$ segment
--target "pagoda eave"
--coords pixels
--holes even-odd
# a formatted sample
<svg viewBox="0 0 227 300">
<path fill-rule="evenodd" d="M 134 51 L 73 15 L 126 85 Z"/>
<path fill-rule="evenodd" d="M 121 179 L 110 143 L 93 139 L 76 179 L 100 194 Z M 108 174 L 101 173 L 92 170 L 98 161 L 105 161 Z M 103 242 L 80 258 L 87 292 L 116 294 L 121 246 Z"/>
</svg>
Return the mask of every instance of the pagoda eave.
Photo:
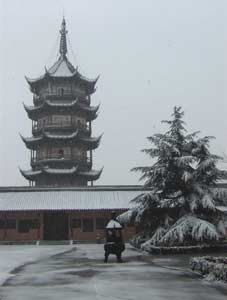
<svg viewBox="0 0 227 300">
<path fill-rule="evenodd" d="M 56 112 L 56 110 L 62 110 L 62 109 L 70 111 L 73 109 L 76 111 L 80 111 L 86 114 L 86 119 L 89 121 L 94 120 L 97 116 L 97 112 L 100 106 L 100 104 L 96 106 L 91 106 L 91 107 L 83 105 L 78 102 L 78 100 L 75 100 L 70 103 L 54 103 L 50 101 L 46 100 L 41 105 L 37 106 L 28 106 L 23 103 L 24 108 L 27 113 L 28 117 L 32 120 L 37 121 L 37 120 L 40 116 L 41 115 L 46 113 L 47 111 L 52 112 Z"/>
<path fill-rule="evenodd" d="M 101 175 L 101 174 L 103 170 L 103 168 L 99 170 L 95 170 L 85 171 L 79 172 L 79 175 L 85 178 L 87 179 L 85 180 L 93 181 L 98 180 Z"/>
<path fill-rule="evenodd" d="M 92 80 L 87 79 L 80 74 L 81 73 L 76 72 L 68 76 L 63 76 L 65 75 L 59 76 L 52 75 L 49 71 L 47 72 L 41 76 L 33 79 L 26 76 L 25 77 L 26 80 L 30 87 L 32 92 L 34 92 L 36 87 L 43 83 L 44 82 L 51 80 L 53 81 L 58 80 L 66 80 L 66 79 L 74 82 L 77 81 L 84 85 L 86 88 L 87 94 L 93 94 L 95 91 L 95 86 L 98 79 L 98 76 L 96 79 Z"/>
<path fill-rule="evenodd" d="M 84 178 L 87 180 L 91 181 L 96 180 L 100 177 L 101 174 L 103 169 L 99 170 L 82 171 L 78 171 L 78 166 L 75 166 L 69 169 L 63 169 L 45 168 L 38 170 L 24 170 L 20 169 L 20 171 L 24 178 L 31 181 L 35 181 L 46 176 L 51 177 L 61 176 L 61 177 L 65 176 L 71 178 L 77 177 Z"/>
<path fill-rule="evenodd" d="M 73 133 L 69 135 L 60 135 L 48 134 L 44 132 L 41 136 L 36 137 L 26 138 L 21 135 L 21 137 L 27 148 L 32 150 L 36 150 L 37 146 L 47 142 L 56 142 L 59 144 L 63 144 L 71 142 L 70 143 L 71 145 L 75 145 L 79 143 L 80 143 L 84 144 L 87 148 L 87 150 L 91 150 L 96 149 L 99 145 L 102 135 L 96 138 L 94 137 L 87 137 L 79 136 L 79 130 L 78 130 Z"/>
</svg>

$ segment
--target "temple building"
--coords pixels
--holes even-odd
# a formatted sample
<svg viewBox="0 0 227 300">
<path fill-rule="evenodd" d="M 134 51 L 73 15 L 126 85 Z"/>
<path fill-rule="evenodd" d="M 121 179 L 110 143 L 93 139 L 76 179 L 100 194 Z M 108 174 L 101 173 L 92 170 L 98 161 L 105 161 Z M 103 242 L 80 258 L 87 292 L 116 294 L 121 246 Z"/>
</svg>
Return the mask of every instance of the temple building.
<svg viewBox="0 0 227 300">
<path fill-rule="evenodd" d="M 102 169 L 93 171 L 92 167 L 93 161 L 92 151 L 98 147 L 102 136 L 92 137 L 92 121 L 96 119 L 99 106 L 91 106 L 91 96 L 95 91 L 95 87 L 98 77 L 93 80 L 88 79 L 81 75 L 78 70 L 70 62 L 67 57 L 67 33 L 65 20 L 64 17 L 61 26 L 60 35 L 59 56 L 56 62 L 48 69 L 45 68 L 45 74 L 38 78 L 34 79 L 26 78 L 33 96 L 33 107 L 23 104 L 28 116 L 32 121 L 32 137 L 25 137 L 21 136 L 26 146 L 31 152 L 31 170 L 20 170 L 22 175 L 28 180 L 31 186 L 50 186 L 54 187 L 65 186 L 87 186 L 89 181 L 93 186 L 93 181 L 99 179 Z"/>
<path fill-rule="evenodd" d="M 5 187 L 0 187 L 0 242 L 5 243 L 12 241 L 29 241 L 34 242 L 38 241 L 61 240 L 72 243 L 76 243 L 80 241 L 103 241 L 105 236 L 104 229 L 111 217 L 111 213 L 114 209 L 117 215 L 127 211 L 133 205 L 130 201 L 143 192 L 141 186 L 88 186 L 86 187 Z M 126 241 L 131 237 L 136 234 L 136 228 L 130 225 L 124 228 L 123 236 Z"/>
</svg>

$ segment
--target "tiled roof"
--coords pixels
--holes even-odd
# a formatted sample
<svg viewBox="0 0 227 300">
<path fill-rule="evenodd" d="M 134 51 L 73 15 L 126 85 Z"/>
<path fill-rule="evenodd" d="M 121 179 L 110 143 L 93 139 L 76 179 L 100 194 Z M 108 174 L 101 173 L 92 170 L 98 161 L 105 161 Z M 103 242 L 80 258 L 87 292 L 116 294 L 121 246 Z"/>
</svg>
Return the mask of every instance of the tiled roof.
<svg viewBox="0 0 227 300">
<path fill-rule="evenodd" d="M 105 210 L 128 209 L 134 206 L 130 201 L 146 191 L 142 190 L 142 186 L 96 186 L 92 187 L 64 187 L 50 188 L 46 187 L 42 188 L 38 187 L 0 187 L 0 213 L 6 211 L 32 211 L 55 210 Z M 222 210 L 227 208 L 225 207 L 217 206 Z"/>
<path fill-rule="evenodd" d="M 88 189 L 58 189 L 60 190 L 52 189 L 39 189 L 33 190 L 28 188 L 25 190 L 20 191 L 12 190 L 0 191 L 0 211 L 32 211 L 55 210 L 103 210 L 126 209 L 130 208 L 134 205 L 130 201 L 143 192 L 141 189 L 129 190 L 116 190 Z"/>
</svg>

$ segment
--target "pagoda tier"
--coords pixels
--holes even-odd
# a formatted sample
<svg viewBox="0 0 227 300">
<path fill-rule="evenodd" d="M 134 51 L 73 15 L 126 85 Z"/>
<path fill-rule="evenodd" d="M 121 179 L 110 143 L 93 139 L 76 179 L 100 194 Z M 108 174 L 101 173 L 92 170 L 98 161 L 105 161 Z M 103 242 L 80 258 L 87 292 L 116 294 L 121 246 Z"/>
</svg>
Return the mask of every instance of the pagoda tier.
<svg viewBox="0 0 227 300">
<path fill-rule="evenodd" d="M 69 169 L 76 165 L 78 166 L 80 170 L 84 171 L 91 170 L 92 165 L 91 161 L 89 157 L 81 158 L 71 154 L 72 155 L 65 155 L 64 157 L 60 157 L 59 155 L 43 157 L 32 157 L 31 160 L 31 164 L 32 168 L 37 169 L 43 167 L 43 166 L 47 166 L 51 168 L 64 168 Z"/>
<path fill-rule="evenodd" d="M 30 79 L 32 78 L 25 77 L 27 81 L 30 86 L 31 91 L 36 94 L 37 87 L 38 89 L 40 85 L 42 85 L 51 81 L 54 82 L 64 79 L 64 81 L 67 77 L 67 80 L 73 82 L 77 82 L 78 85 L 83 85 L 85 89 L 86 93 L 86 95 L 89 95 L 95 92 L 95 85 L 99 77 L 99 76 L 95 79 L 92 80 L 88 79 L 80 74 L 78 70 L 74 68 L 74 67 L 68 60 L 66 56 L 60 56 L 58 60 L 53 66 L 48 69 L 45 68 L 45 73 L 41 76 L 35 79 Z"/>
<path fill-rule="evenodd" d="M 80 171 L 79 170 L 78 166 L 73 166 L 72 168 L 66 169 L 60 169 L 45 167 L 39 170 L 22 170 L 20 169 L 21 174 L 27 179 L 32 181 L 36 181 L 44 179 L 49 177 L 53 178 L 55 176 L 59 177 L 59 176 L 72 179 L 73 178 L 79 178 L 77 177 L 87 180 L 85 181 L 92 180 L 97 180 L 100 176 L 102 172 L 102 169 L 98 170 Z"/>
<path fill-rule="evenodd" d="M 55 145 L 65 145 L 70 144 L 70 146 L 77 145 L 78 143 L 83 145 L 85 146 L 87 150 L 91 150 L 96 149 L 99 145 L 102 135 L 98 137 L 88 137 L 80 135 L 79 130 L 78 130 L 70 134 L 52 134 L 44 132 L 39 136 L 26 138 L 22 136 L 21 137 L 25 144 L 27 148 L 32 150 L 36 150 L 40 145 L 48 143 L 51 144 L 55 141 Z"/>
<path fill-rule="evenodd" d="M 98 110 L 100 105 L 94 106 L 87 106 L 78 101 L 78 100 L 79 99 L 68 102 L 55 102 L 47 100 L 44 101 L 41 105 L 35 106 L 28 106 L 24 104 L 23 104 L 28 116 L 31 120 L 37 121 L 39 118 L 48 114 L 52 114 L 57 112 L 60 113 L 63 111 L 66 113 L 80 113 L 84 115 L 86 119 L 86 121 L 91 121 L 95 119 L 96 119 Z"/>
</svg>

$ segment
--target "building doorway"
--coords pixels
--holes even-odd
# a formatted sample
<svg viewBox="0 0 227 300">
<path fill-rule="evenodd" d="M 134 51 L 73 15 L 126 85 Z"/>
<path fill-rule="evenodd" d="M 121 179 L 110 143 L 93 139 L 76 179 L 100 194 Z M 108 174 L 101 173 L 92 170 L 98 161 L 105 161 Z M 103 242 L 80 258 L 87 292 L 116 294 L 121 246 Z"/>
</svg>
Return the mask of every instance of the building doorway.
<svg viewBox="0 0 227 300">
<path fill-rule="evenodd" d="M 43 239 L 46 240 L 68 240 L 69 236 L 69 231 L 68 214 L 67 214 L 63 212 L 47 212 L 49 213 L 44 213 L 44 222 Z"/>
</svg>

